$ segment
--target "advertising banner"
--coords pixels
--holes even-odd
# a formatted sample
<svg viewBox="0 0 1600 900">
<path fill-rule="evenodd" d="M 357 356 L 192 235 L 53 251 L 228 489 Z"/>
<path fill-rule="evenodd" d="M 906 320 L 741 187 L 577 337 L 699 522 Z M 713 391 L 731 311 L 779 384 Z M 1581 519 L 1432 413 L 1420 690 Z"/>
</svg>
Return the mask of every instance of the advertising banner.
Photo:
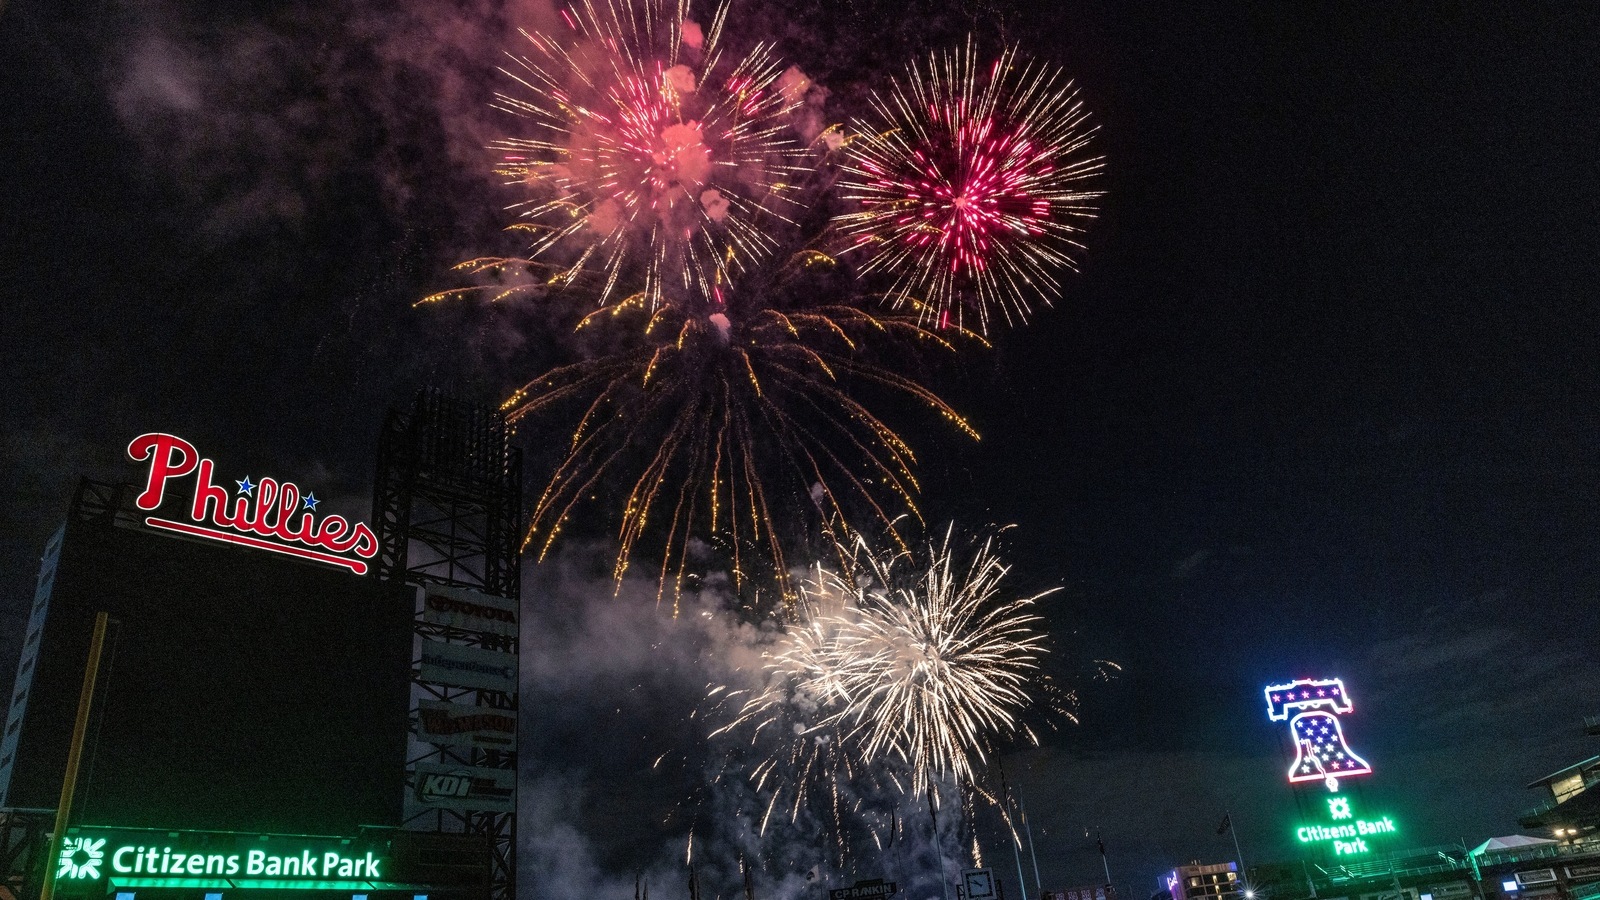
<svg viewBox="0 0 1600 900">
<path fill-rule="evenodd" d="M 517 656 L 512 654 L 424 639 L 421 643 L 420 678 L 425 682 L 471 689 L 493 690 L 514 693 L 517 687 Z"/>
<path fill-rule="evenodd" d="M 438 746 L 473 747 L 492 750 L 515 750 L 516 726 L 516 711 L 480 706 L 425 700 L 419 703 L 416 733 L 419 739 Z"/>
<path fill-rule="evenodd" d="M 516 637 L 518 632 L 516 603 L 511 600 L 464 588 L 425 584 L 423 588 L 423 622 L 494 635 Z"/>
<path fill-rule="evenodd" d="M 851 887 L 829 889 L 829 900 L 881 900 L 897 893 L 897 884 L 893 882 L 886 882 L 881 879 L 859 880 Z"/>
<path fill-rule="evenodd" d="M 415 767 L 415 779 L 414 797 L 423 807 L 468 811 L 495 812 L 513 812 L 515 807 L 515 770 L 433 763 L 418 763 Z"/>
</svg>

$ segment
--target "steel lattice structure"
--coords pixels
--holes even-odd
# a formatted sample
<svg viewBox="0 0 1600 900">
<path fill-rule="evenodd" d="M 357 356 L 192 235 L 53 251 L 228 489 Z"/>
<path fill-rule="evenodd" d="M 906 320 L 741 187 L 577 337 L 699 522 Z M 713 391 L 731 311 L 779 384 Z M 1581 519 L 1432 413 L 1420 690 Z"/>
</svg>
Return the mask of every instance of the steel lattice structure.
<svg viewBox="0 0 1600 900">
<path fill-rule="evenodd" d="M 48 838 L 54 822 L 55 811 L 40 809 L 0 809 L 0 896 L 14 900 L 31 900 L 38 897 L 42 880 L 40 876 L 45 866 L 50 848 Z"/>
<path fill-rule="evenodd" d="M 372 520 L 381 544 L 374 575 L 421 586 L 440 585 L 471 590 L 516 602 L 520 600 L 521 453 L 510 445 L 506 420 L 497 410 L 430 391 L 420 392 L 409 412 L 390 411 L 380 440 Z M 516 770 L 516 752 L 429 744 L 414 737 L 407 761 L 408 808 L 405 826 L 410 829 L 483 834 L 493 847 L 492 900 L 514 900 L 516 813 L 418 808 L 414 802 L 418 763 Z M 517 713 L 515 691 L 468 689 L 423 680 L 419 655 L 413 667 L 413 720 L 420 701 L 433 700 Z M 490 634 L 426 622 L 419 607 L 416 622 L 418 655 L 425 640 L 516 656 L 517 636 Z"/>
</svg>

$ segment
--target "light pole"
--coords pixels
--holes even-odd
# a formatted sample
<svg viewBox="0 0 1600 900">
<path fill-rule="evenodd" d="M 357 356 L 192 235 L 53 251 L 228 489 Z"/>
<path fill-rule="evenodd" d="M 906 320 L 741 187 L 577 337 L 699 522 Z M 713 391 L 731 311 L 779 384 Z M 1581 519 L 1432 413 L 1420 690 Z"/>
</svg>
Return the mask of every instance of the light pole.
<svg viewBox="0 0 1600 900">
<path fill-rule="evenodd" d="M 1240 872 L 1240 878 L 1245 884 L 1245 897 L 1249 900 L 1254 900 L 1254 891 L 1249 886 L 1246 867 L 1238 839 L 1238 830 L 1231 818 L 1231 810 L 1225 810 L 1225 820 L 1228 824 L 1228 829 L 1235 845 L 1236 857 Z"/>
</svg>

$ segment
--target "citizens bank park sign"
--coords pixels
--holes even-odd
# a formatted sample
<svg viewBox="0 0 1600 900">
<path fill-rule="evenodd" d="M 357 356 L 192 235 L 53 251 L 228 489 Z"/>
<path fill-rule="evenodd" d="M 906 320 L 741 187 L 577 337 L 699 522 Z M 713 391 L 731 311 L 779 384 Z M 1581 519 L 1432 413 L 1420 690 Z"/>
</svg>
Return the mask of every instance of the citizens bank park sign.
<svg viewBox="0 0 1600 900">
<path fill-rule="evenodd" d="M 378 553 L 378 540 L 372 528 L 364 522 L 352 522 L 336 514 L 317 514 L 318 500 L 312 492 L 302 492 L 296 484 L 263 476 L 255 481 L 249 476 L 233 481 L 235 489 L 214 483 L 215 462 L 202 456 L 191 442 L 165 433 L 148 433 L 135 438 L 126 449 L 131 460 L 149 463 L 142 490 L 134 501 L 138 509 L 151 513 L 163 508 L 169 486 L 193 478 L 193 492 L 187 521 L 150 515 L 144 524 L 179 534 L 288 555 L 345 568 L 359 575 L 368 573 L 368 561 Z"/>
<path fill-rule="evenodd" d="M 81 826 L 68 829 L 57 860 L 57 892 L 105 896 L 112 889 L 153 888 L 187 888 L 366 889 L 389 878 L 388 849 L 381 844 L 352 838 Z"/>
</svg>

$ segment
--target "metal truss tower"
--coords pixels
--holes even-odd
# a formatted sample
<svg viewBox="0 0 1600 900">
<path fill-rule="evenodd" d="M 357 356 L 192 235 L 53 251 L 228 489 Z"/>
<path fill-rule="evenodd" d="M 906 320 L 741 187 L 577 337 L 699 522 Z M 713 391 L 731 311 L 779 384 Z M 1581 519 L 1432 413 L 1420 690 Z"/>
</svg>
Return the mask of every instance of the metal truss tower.
<svg viewBox="0 0 1600 900">
<path fill-rule="evenodd" d="M 521 453 L 509 445 L 509 430 L 502 415 L 494 409 L 423 390 L 409 412 L 390 411 L 380 440 L 373 519 L 381 547 L 376 569 L 380 577 L 467 587 L 516 600 L 520 591 Z"/>
<path fill-rule="evenodd" d="M 14 809 L 0 808 L 0 900 L 32 900 L 39 896 L 41 877 L 50 848 L 49 835 L 53 827 L 55 811 L 40 809 Z"/>
<path fill-rule="evenodd" d="M 515 900 L 515 791 L 516 755 L 514 731 L 491 743 L 474 733 L 432 736 L 422 720 L 516 721 L 517 613 L 520 609 L 521 454 L 510 445 L 508 424 L 498 410 L 423 390 L 408 411 L 390 411 L 380 440 L 372 520 L 381 545 L 373 574 L 380 578 L 405 581 L 419 588 L 412 676 L 412 736 L 407 757 L 406 829 L 481 834 L 492 846 L 491 898 Z M 426 605 L 442 594 L 470 599 L 444 606 L 510 617 L 510 623 L 430 612 Z M 506 660 L 506 674 L 495 679 L 451 674 L 485 669 L 484 660 Z"/>
</svg>

